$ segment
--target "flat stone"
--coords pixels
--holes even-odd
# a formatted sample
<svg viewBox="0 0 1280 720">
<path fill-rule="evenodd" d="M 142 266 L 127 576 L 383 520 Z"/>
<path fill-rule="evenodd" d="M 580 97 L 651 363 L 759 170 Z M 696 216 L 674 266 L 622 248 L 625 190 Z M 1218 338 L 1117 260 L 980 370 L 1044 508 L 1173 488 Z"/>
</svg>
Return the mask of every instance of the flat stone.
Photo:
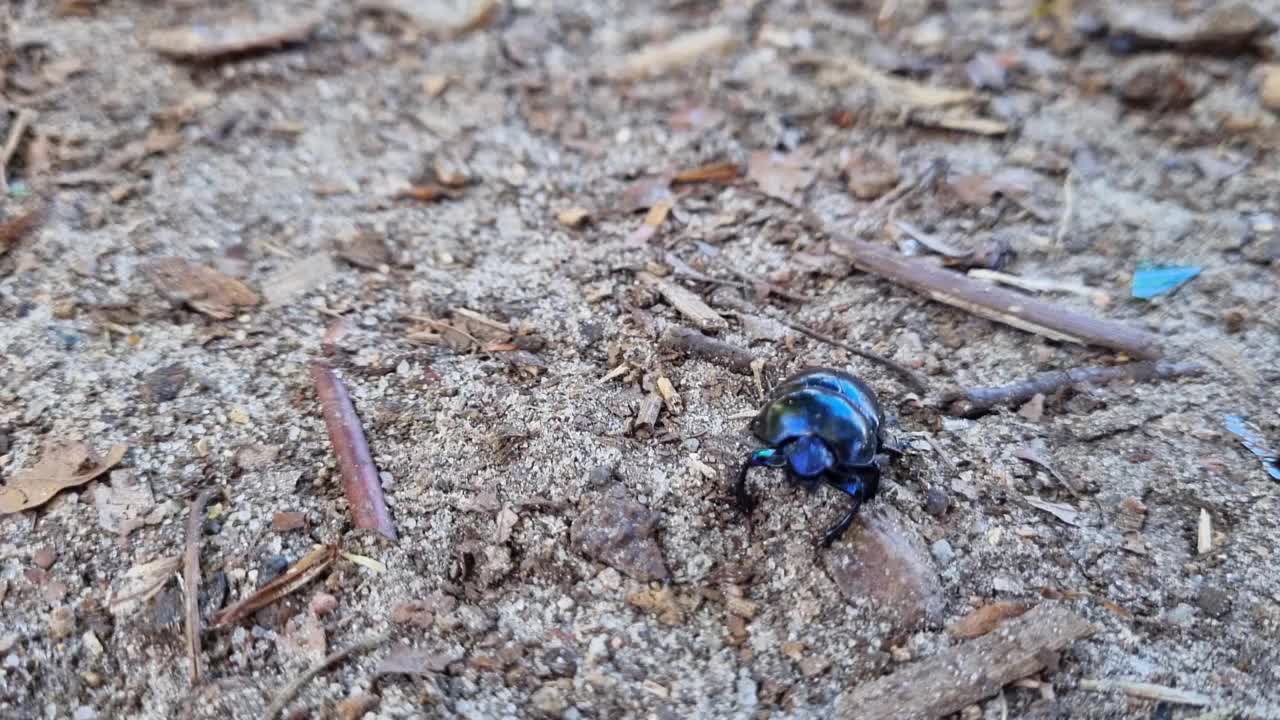
<svg viewBox="0 0 1280 720">
<path fill-rule="evenodd" d="M 639 581 L 664 580 L 669 579 L 669 572 L 656 537 L 659 514 L 631 500 L 619 492 L 613 492 L 601 498 L 577 516 L 571 527 L 571 544 L 578 552 L 606 564 Z"/>
<path fill-rule="evenodd" d="M 941 619 L 943 601 L 940 581 L 916 533 L 905 526 L 897 512 L 880 506 L 865 511 L 844 539 L 822 554 L 827 573 L 850 604 L 864 605 L 874 615 L 892 623 L 897 631 L 909 631 L 924 623 L 938 623 Z"/>
</svg>

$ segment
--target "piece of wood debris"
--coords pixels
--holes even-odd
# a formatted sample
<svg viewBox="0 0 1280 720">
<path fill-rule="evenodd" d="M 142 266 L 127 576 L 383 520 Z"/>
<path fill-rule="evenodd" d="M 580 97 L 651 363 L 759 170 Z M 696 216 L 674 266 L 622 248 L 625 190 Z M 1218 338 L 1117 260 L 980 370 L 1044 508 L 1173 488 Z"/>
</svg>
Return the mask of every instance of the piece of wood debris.
<svg viewBox="0 0 1280 720">
<path fill-rule="evenodd" d="M 671 281 L 645 272 L 639 272 L 636 277 L 642 282 L 655 288 L 670 305 L 704 331 L 715 332 L 726 329 L 728 325 L 727 321 L 701 299 L 698 295 Z"/>
<path fill-rule="evenodd" d="M 658 229 L 665 221 L 673 207 L 671 200 L 660 200 L 650 207 L 641 225 L 627 237 L 627 242 L 633 244 L 645 244 L 656 235 Z"/>
<path fill-rule="evenodd" d="M 0 515 L 16 513 L 43 505 L 63 490 L 85 484 L 106 472 L 122 460 L 127 450 L 125 445 L 114 445 L 103 458 L 98 458 L 89 446 L 79 441 L 53 443 L 46 448 L 35 465 L 14 474 L 0 489 Z"/>
<path fill-rule="evenodd" d="M 1212 702 L 1212 698 L 1204 694 L 1152 684 L 1122 680 L 1081 679 L 1079 686 L 1081 689 L 1100 692 L 1120 692 L 1130 696 L 1150 700 L 1175 704 L 1197 706 L 1207 706 Z"/>
<path fill-rule="evenodd" d="M 572 207 L 561 211 L 557 215 L 557 219 L 562 225 L 572 228 L 577 228 L 586 224 L 591 218 L 591 214 L 587 209 L 580 207 Z"/>
<path fill-rule="evenodd" d="M 484 28 L 496 20 L 502 8 L 500 0 L 463 0 L 459 2 L 447 2 L 443 0 L 362 0 L 357 4 L 361 10 L 387 12 L 401 15 L 409 20 L 420 30 L 435 36 L 450 39 Z"/>
<path fill-rule="evenodd" d="M 1008 124 L 998 120 L 981 117 L 965 111 L 958 112 L 952 111 L 935 116 L 926 114 L 911 117 L 911 123 L 920 126 L 963 132 L 992 137 L 1005 135 L 1010 129 Z"/>
<path fill-rule="evenodd" d="M 274 720 L 297 694 L 305 684 L 320 673 L 350 656 L 375 649 L 391 639 L 388 632 L 364 637 L 351 644 L 332 653 L 300 675 L 281 690 L 268 708 L 265 716 L 267 720 Z"/>
<path fill-rule="evenodd" d="M 310 367 L 310 374 L 320 400 L 327 431 L 337 460 L 344 491 L 354 523 L 357 528 L 374 530 L 390 540 L 396 540 L 397 534 L 386 505 L 379 474 L 371 456 L 362 426 L 343 382 L 332 369 L 322 363 L 313 362 Z"/>
<path fill-rule="evenodd" d="M 683 170 L 672 176 L 671 183 L 696 183 L 701 182 L 724 183 L 730 183 L 738 179 L 742 173 L 740 165 L 731 161 L 722 161 Z"/>
<path fill-rule="evenodd" d="M 996 694 L 1007 684 L 1044 670 L 1055 654 L 1067 648 L 1075 641 L 1093 634 L 1097 628 L 1064 607 L 1042 604 L 1020 617 L 1007 622 L 989 634 L 945 650 L 927 659 L 901 667 L 892 674 L 863 684 L 842 694 L 836 701 L 836 717 L 863 720 L 908 720 L 943 717 Z"/>
<path fill-rule="evenodd" d="M 297 261 L 276 272 L 262 283 L 262 293 L 269 307 L 277 307 L 299 298 L 309 292 L 322 286 L 337 274 L 337 267 L 328 253 L 319 253 Z"/>
<path fill-rule="evenodd" d="M 1078 527 L 1080 524 L 1079 520 L 1081 513 L 1069 505 L 1062 503 L 1057 503 L 1046 501 L 1036 496 L 1025 496 L 1025 499 L 1029 505 L 1052 515 L 1063 522 L 1069 525 Z"/>
<path fill-rule="evenodd" d="M 1200 508 L 1197 532 L 1197 554 L 1204 555 L 1210 552 L 1213 547 L 1212 521 L 1210 513 L 1204 508 Z"/>
<path fill-rule="evenodd" d="M 1087 297 L 1095 306 L 1107 306 L 1111 301 L 1109 294 L 1102 290 L 1088 286 L 1080 282 L 1020 276 L 987 269 L 976 268 L 968 271 L 968 277 L 1006 285 L 1033 292 L 1061 292 Z"/>
<path fill-rule="evenodd" d="M 28 108 L 21 108 L 14 119 L 3 147 L 0 151 L 0 194 L 7 195 L 9 190 L 7 175 L 7 167 L 17 150 L 22 138 L 38 117 L 38 113 Z"/>
<path fill-rule="evenodd" d="M 1020 603 L 1005 601 L 995 601 L 979 607 L 952 624 L 948 625 L 946 629 L 948 633 L 955 637 L 963 639 L 972 639 L 988 634 L 998 626 L 1005 621 L 1023 615 L 1027 610 L 1026 606 Z"/>
<path fill-rule="evenodd" d="M 201 632 L 198 597 L 201 573 L 199 561 L 205 505 L 219 490 L 211 488 L 203 491 L 192 501 L 186 527 L 186 545 L 184 555 L 184 565 L 183 580 L 184 584 L 185 636 L 190 663 L 190 681 L 193 686 L 198 685 L 202 675 L 201 648 Z"/>
<path fill-rule="evenodd" d="M 695 62 L 704 57 L 726 53 L 737 45 L 738 37 L 729 26 L 714 26 L 681 35 L 666 41 L 647 46 L 626 56 L 615 68 L 612 74 L 619 80 L 632 80 L 656 77 Z"/>
<path fill-rule="evenodd" d="M 124 573 L 119 588 L 113 592 L 108 602 L 108 610 L 112 615 L 126 616 L 142 608 L 146 602 L 159 593 L 182 565 L 182 556 L 172 555 L 134 566 Z"/>
<path fill-rule="evenodd" d="M 222 627 L 235 623 L 259 609 L 276 602 L 306 585 L 323 573 L 339 556 L 339 549 L 337 545 L 320 545 L 292 565 L 279 576 L 254 591 L 246 597 L 214 615 L 211 626 L 215 628 Z"/>
<path fill-rule="evenodd" d="M 1034 441 L 1014 449 L 1014 457 L 1038 466 L 1044 469 L 1073 495 L 1077 495 L 1085 489 L 1082 482 L 1060 473 L 1049 458 L 1042 441 Z"/>
<path fill-rule="evenodd" d="M 756 358 L 750 351 L 732 344 L 707 336 L 695 329 L 679 326 L 672 326 L 664 331 L 658 341 L 659 347 L 665 351 L 683 354 L 724 366 L 736 372 L 744 373 L 750 372 L 752 363 Z"/>
<path fill-rule="evenodd" d="M 651 392 L 643 398 L 638 408 L 635 420 L 633 424 L 633 429 L 647 428 L 652 429 L 656 427 L 657 422 L 663 403 L 661 396 L 656 392 Z"/>
<path fill-rule="evenodd" d="M 255 306 L 259 301 L 258 296 L 244 283 L 212 268 L 199 265 L 178 257 L 163 257 L 146 264 L 144 270 L 160 292 L 173 302 L 188 305 L 193 309 L 216 319 L 224 320 L 234 317 L 239 308 Z"/>
<path fill-rule="evenodd" d="M 1105 347 L 1137 357 L 1151 358 L 1160 356 L 1160 337 L 1113 321 L 1094 318 L 1035 298 L 981 282 L 956 272 L 942 269 L 923 261 L 907 258 L 892 250 L 872 243 L 832 233 L 832 251 L 847 258 L 860 270 L 878 275 L 932 299 L 981 317 L 1060 341 Z"/>
<path fill-rule="evenodd" d="M 973 91 L 924 85 L 914 81 L 889 75 L 852 58 L 827 56 L 823 57 L 810 56 L 799 59 L 802 63 L 817 64 L 822 67 L 818 79 L 821 84 L 831 86 L 843 86 L 854 80 L 875 88 L 886 102 L 918 108 L 941 108 L 970 102 L 977 97 Z"/>
<path fill-rule="evenodd" d="M 942 256 L 957 259 L 969 257 L 974 253 L 970 250 L 956 247 L 936 236 L 925 232 L 911 223 L 897 219 L 894 223 L 895 227 L 933 252 Z"/>
<path fill-rule="evenodd" d="M 669 412 L 674 415 L 680 413 L 682 409 L 682 400 L 680 396 L 676 391 L 670 379 L 665 376 L 660 376 L 656 382 L 656 386 L 657 390 Z"/>
<path fill-rule="evenodd" d="M 263 21 L 237 21 L 215 26 L 200 24 L 193 24 L 153 31 L 146 39 L 147 46 L 158 53 L 175 59 L 191 61 L 207 61 L 235 55 L 272 50 L 305 41 L 325 20 L 322 14 L 309 14 L 301 17 Z"/>
<path fill-rule="evenodd" d="M 44 216 L 43 206 L 37 206 L 16 214 L 0 222 L 0 257 L 2 257 L 20 241 L 38 227 Z"/>
<path fill-rule="evenodd" d="M 978 417 L 997 407 L 1023 403 L 1039 393 L 1047 396 L 1069 387 L 1086 384 L 1102 384 L 1118 380 L 1144 381 L 1172 379 L 1200 374 L 1205 368 L 1197 363 L 1178 363 L 1159 361 L 1130 363 L 1108 367 L 1088 367 L 1040 373 L 1023 380 L 1003 386 L 973 388 L 954 390 L 943 393 L 939 401 L 949 414 L 965 417 Z"/>
</svg>

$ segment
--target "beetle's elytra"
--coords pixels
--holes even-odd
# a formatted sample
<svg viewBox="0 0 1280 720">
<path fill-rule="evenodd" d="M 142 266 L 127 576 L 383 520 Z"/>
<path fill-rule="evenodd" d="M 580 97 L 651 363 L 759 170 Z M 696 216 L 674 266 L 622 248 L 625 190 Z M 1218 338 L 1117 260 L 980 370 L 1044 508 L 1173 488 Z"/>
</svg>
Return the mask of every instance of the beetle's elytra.
<svg viewBox="0 0 1280 720">
<path fill-rule="evenodd" d="M 897 455 L 898 451 L 885 443 L 883 413 L 874 391 L 863 381 L 843 371 L 818 367 L 795 374 L 781 383 L 751 423 L 751 431 L 767 447 L 754 451 L 741 467 L 734 488 L 736 503 L 743 512 L 749 512 L 755 503 L 745 489 L 749 468 L 757 466 L 785 468 L 789 479 L 812 489 L 822 481 L 851 497 L 851 509 L 823 535 L 822 546 L 828 546 L 844 534 L 853 521 L 861 505 L 875 497 L 881 472 L 877 457 L 883 454 Z"/>
</svg>

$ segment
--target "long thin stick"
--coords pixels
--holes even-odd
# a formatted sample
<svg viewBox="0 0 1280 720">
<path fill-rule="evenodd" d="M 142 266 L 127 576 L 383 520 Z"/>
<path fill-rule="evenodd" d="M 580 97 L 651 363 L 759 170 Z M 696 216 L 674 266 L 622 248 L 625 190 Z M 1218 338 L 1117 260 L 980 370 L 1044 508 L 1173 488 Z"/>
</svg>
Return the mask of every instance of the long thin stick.
<svg viewBox="0 0 1280 720">
<path fill-rule="evenodd" d="M 362 427 L 345 386 L 333 370 L 323 363 L 313 362 L 310 367 L 311 375 L 322 405 L 322 409 L 330 440 L 336 455 L 346 497 L 356 528 L 375 530 L 389 539 L 396 540 L 397 534 L 386 506 L 378 472 L 373 462 Z"/>
<path fill-rule="evenodd" d="M 0 191 L 7 193 L 9 188 L 7 178 L 7 166 L 15 153 L 23 135 L 37 117 L 37 112 L 23 107 L 18 113 L 11 128 L 4 146 L 0 153 Z"/>
<path fill-rule="evenodd" d="M 1036 298 L 975 280 L 959 273 L 939 268 L 929 263 L 907 258 L 888 248 L 852 238 L 833 235 L 832 251 L 847 258 L 860 270 L 878 275 L 934 300 L 982 317 L 1056 340 L 1105 347 L 1142 358 L 1157 358 L 1160 354 L 1159 337 L 1117 322 L 1090 317 Z"/>
<path fill-rule="evenodd" d="M 1212 698 L 1203 694 L 1153 684 L 1119 680 L 1106 680 L 1082 679 L 1079 686 L 1081 689 L 1101 692 L 1118 691 L 1131 696 L 1155 701 L 1194 706 L 1204 706 L 1212 703 Z"/>
<path fill-rule="evenodd" d="M 944 394 L 941 399 L 949 414 L 967 417 L 976 417 L 996 407 L 1026 402 L 1037 394 L 1047 395 L 1067 387 L 1083 384 L 1099 384 L 1121 379 L 1140 381 L 1177 378 L 1202 373 L 1205 367 L 1197 363 L 1140 362 L 1112 367 L 1087 367 L 1041 373 L 1008 385 L 962 389 Z"/>
<path fill-rule="evenodd" d="M 190 659 L 190 681 L 192 685 L 199 684 L 201 677 L 201 633 L 198 598 L 199 586 L 201 577 L 199 564 L 204 508 L 208 501 L 220 491 L 215 488 L 208 488 L 199 493 L 192 502 L 186 526 L 186 542 L 183 579 L 185 591 L 186 639 L 188 652 Z"/>
<path fill-rule="evenodd" d="M 390 636 L 389 632 L 365 637 L 346 647 L 332 653 L 300 675 L 281 690 L 268 709 L 265 716 L 266 720 L 272 720 L 282 712 L 287 704 L 296 696 L 303 686 L 322 671 L 352 655 L 369 651 L 386 642 Z"/>
<path fill-rule="evenodd" d="M 925 380 L 917 373 L 903 365 L 891 359 L 868 350 L 864 350 L 838 340 L 801 324 L 786 320 L 782 320 L 783 324 L 809 337 L 834 346 L 879 364 L 891 370 L 896 373 L 921 394 L 927 393 L 928 386 Z"/>
</svg>

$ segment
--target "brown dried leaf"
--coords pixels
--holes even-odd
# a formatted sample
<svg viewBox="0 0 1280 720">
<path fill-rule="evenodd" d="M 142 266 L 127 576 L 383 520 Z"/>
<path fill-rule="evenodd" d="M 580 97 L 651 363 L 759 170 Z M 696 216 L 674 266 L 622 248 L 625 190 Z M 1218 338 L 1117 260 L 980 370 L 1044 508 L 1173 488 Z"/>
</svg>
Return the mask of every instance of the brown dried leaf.
<svg viewBox="0 0 1280 720">
<path fill-rule="evenodd" d="M 182 559 L 181 555 L 174 555 L 131 567 L 122 577 L 119 589 L 113 593 L 108 603 L 109 612 L 114 615 L 128 615 L 139 609 L 149 600 L 161 591 L 166 583 L 177 573 L 181 565 Z"/>
<path fill-rule="evenodd" d="M 741 168 L 737 163 L 725 161 L 705 165 L 680 171 L 672 179 L 672 183 L 684 183 L 707 182 L 729 183 L 741 176 Z"/>
<path fill-rule="evenodd" d="M 195 24 L 154 31 L 147 37 L 146 45 L 160 54 L 183 60 L 209 60 L 231 55 L 275 49 L 306 40 L 323 20 L 323 15 L 313 14 L 300 18 L 271 21 L 239 21 L 217 26 Z"/>
<path fill-rule="evenodd" d="M 1028 610 L 1024 604 L 1004 601 L 996 601 L 978 608 L 947 627 L 947 632 L 956 638 L 967 639 L 977 638 L 990 632 L 1005 620 L 1020 616 Z"/>
<path fill-rule="evenodd" d="M 339 550 L 338 545 L 320 545 L 292 565 L 281 575 L 254 591 L 247 597 L 221 611 L 213 617 L 211 627 L 225 626 L 236 622 L 261 608 L 276 602 L 303 587 L 323 573 L 338 558 Z"/>
<path fill-rule="evenodd" d="M 174 302 L 188 305 L 193 309 L 217 319 L 233 318 L 238 308 L 254 306 L 259 302 L 258 296 L 247 285 L 216 270 L 176 257 L 164 257 L 145 265 L 145 270 L 162 295 Z"/>
<path fill-rule="evenodd" d="M 128 448 L 123 445 L 114 445 L 105 458 L 98 459 L 87 445 L 78 441 L 56 443 L 47 448 L 38 462 L 32 467 L 15 474 L 4 487 L 0 487 L 0 514 L 10 514 L 40 506 L 52 498 L 62 490 L 89 482 L 120 462 Z"/>
<path fill-rule="evenodd" d="M 42 208 L 37 206 L 0 222 L 0 257 L 5 254 L 36 227 L 43 218 Z"/>
<path fill-rule="evenodd" d="M 792 205 L 800 205 L 803 200 L 803 193 L 816 177 L 816 172 L 812 165 L 812 159 L 808 153 L 796 152 L 789 155 L 768 151 L 758 151 L 751 154 L 747 172 L 748 176 L 764 194 Z"/>
</svg>

